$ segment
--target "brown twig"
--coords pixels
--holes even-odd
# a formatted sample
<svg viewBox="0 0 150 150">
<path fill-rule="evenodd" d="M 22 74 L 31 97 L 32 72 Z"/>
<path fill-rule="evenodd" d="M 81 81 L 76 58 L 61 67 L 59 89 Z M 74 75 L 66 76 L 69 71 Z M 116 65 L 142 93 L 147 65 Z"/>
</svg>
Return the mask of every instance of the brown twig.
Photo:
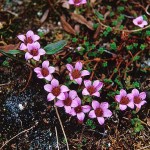
<svg viewBox="0 0 150 150">
<path fill-rule="evenodd" d="M 35 124 L 36 125 L 34 125 L 28 129 L 24 130 L 16 135 L 10 139 L 11 140 L 6 141 L 4 145 L 3 144 L 1 148 L 0 146 L 0 150 L 2 150 L 2 148 L 3 148 L 11 141 L 20 135 L 34 128 L 38 123 L 37 121 Z"/>
</svg>

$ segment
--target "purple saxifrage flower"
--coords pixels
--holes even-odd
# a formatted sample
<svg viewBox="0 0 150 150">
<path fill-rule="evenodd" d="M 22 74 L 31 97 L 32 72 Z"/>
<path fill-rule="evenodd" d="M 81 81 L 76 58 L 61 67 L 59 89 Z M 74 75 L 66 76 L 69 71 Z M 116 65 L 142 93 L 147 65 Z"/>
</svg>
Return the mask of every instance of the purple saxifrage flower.
<svg viewBox="0 0 150 150">
<path fill-rule="evenodd" d="M 146 93 L 144 92 L 138 93 L 140 92 L 136 89 L 134 89 L 133 88 L 132 93 L 129 94 L 130 99 L 131 98 L 133 102 L 136 106 L 136 107 L 140 109 L 142 105 L 143 105 L 148 102 L 145 101 L 146 95 Z"/>
<path fill-rule="evenodd" d="M 132 99 L 131 98 L 129 94 L 127 94 L 127 92 L 123 89 L 121 89 L 120 92 L 120 94 L 115 96 L 116 101 L 120 104 L 119 105 L 120 110 L 124 110 L 128 107 L 127 106 L 133 109 L 134 108 L 134 104 Z"/>
<path fill-rule="evenodd" d="M 88 80 L 85 80 L 84 83 L 85 87 L 82 92 L 83 95 L 89 95 L 93 96 L 100 97 L 99 89 L 100 91 L 101 87 L 102 89 L 103 83 L 98 80 L 95 80 L 92 85 L 92 81 Z"/>
<path fill-rule="evenodd" d="M 92 118 L 97 118 L 98 121 L 100 125 L 103 125 L 105 121 L 104 118 L 105 116 L 107 118 L 112 116 L 112 112 L 108 109 L 109 105 L 107 102 L 104 102 L 100 103 L 97 101 L 93 100 L 92 102 L 92 106 L 94 110 L 91 110 L 89 113 L 89 117 Z"/>
<path fill-rule="evenodd" d="M 89 71 L 85 70 L 82 70 L 82 63 L 81 62 L 77 62 L 75 65 L 75 69 L 71 64 L 67 64 L 66 66 L 69 71 L 70 71 L 69 76 L 70 76 L 70 80 L 75 80 L 80 86 L 82 82 L 82 77 L 90 74 Z"/>
<path fill-rule="evenodd" d="M 27 60 L 32 58 L 37 61 L 41 60 L 40 59 L 40 56 L 45 54 L 46 53 L 44 49 L 40 48 L 40 44 L 37 42 L 31 44 L 27 44 L 27 48 L 28 50 L 25 55 L 25 59 Z"/>
<path fill-rule="evenodd" d="M 71 5 L 79 6 L 83 4 L 86 4 L 88 2 L 85 0 L 69 0 L 68 4 L 69 3 Z"/>
<path fill-rule="evenodd" d="M 68 113 L 70 113 L 72 107 L 77 107 L 78 105 L 76 98 L 78 97 L 77 92 L 73 90 L 69 91 L 69 95 L 67 92 L 63 94 L 65 94 L 65 99 L 63 100 L 59 100 L 54 104 L 58 107 L 64 107 L 65 108 L 65 112 Z"/>
<path fill-rule="evenodd" d="M 77 106 L 74 108 L 72 108 L 69 114 L 73 116 L 77 116 L 77 117 L 80 122 L 84 122 L 83 121 L 85 117 L 85 113 L 89 112 L 91 108 L 91 106 L 87 105 L 82 106 L 81 103 L 81 99 L 78 97 L 74 100 L 77 101 Z"/>
<path fill-rule="evenodd" d="M 137 26 L 141 27 L 142 28 L 146 25 L 148 24 L 146 20 L 143 19 L 143 16 L 140 16 L 138 17 L 134 19 L 133 18 L 133 23 Z"/>
<path fill-rule="evenodd" d="M 49 65 L 49 60 L 48 62 L 47 60 L 42 63 L 42 68 L 38 67 L 37 67 L 33 70 L 37 73 L 37 77 L 41 79 L 43 79 L 43 78 L 49 81 L 53 80 L 52 79 L 52 75 L 50 74 L 54 73 L 55 69 L 54 67 L 50 66 Z"/>
<path fill-rule="evenodd" d="M 46 84 L 44 87 L 44 88 L 48 93 L 49 91 L 48 97 L 47 95 L 47 100 L 50 101 L 54 100 L 54 98 L 58 98 L 60 100 L 64 100 L 65 98 L 65 94 L 64 93 L 68 91 L 69 91 L 68 87 L 64 85 L 59 86 L 61 85 L 59 85 L 59 81 L 55 79 L 54 78 L 51 82 L 51 84 Z"/>
<path fill-rule="evenodd" d="M 37 35 L 33 33 L 34 32 L 30 30 L 25 34 L 27 35 L 19 35 L 17 36 L 19 39 L 20 40 L 23 42 L 20 46 L 20 50 L 23 50 L 27 49 L 27 44 L 31 44 L 35 42 L 41 38 Z"/>
</svg>

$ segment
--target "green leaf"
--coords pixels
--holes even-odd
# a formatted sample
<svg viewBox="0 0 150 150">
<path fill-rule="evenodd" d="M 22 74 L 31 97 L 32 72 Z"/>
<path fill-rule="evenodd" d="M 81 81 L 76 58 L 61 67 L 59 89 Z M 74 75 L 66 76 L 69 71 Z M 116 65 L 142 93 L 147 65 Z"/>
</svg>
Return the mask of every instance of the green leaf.
<svg viewBox="0 0 150 150">
<path fill-rule="evenodd" d="M 104 20 L 104 18 L 102 14 L 95 10 L 95 13 L 98 18 L 98 19 L 103 20 Z"/>
<path fill-rule="evenodd" d="M 66 40 L 62 40 L 54 43 L 48 44 L 48 45 L 44 47 L 44 49 L 46 52 L 46 54 L 50 54 L 51 55 L 56 53 L 60 51 L 67 43 L 67 41 Z"/>
<path fill-rule="evenodd" d="M 22 53 L 22 51 L 20 50 L 10 50 L 7 52 L 6 53 L 14 55 L 17 54 Z"/>
</svg>

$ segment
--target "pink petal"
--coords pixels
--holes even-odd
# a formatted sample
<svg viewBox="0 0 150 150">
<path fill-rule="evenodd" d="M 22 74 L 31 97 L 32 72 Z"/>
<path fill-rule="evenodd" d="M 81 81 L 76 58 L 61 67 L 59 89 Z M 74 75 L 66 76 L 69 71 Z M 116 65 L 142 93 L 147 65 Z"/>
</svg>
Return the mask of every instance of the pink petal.
<svg viewBox="0 0 150 150">
<path fill-rule="evenodd" d="M 122 111 L 126 109 L 127 107 L 127 105 L 124 105 L 120 104 L 119 107 L 121 111 L 122 109 Z"/>
<path fill-rule="evenodd" d="M 34 35 L 33 31 L 29 30 L 26 34 L 27 37 L 32 37 Z"/>
<path fill-rule="evenodd" d="M 41 68 L 40 67 L 36 67 L 34 70 L 34 72 L 39 73 L 41 73 Z"/>
<path fill-rule="evenodd" d="M 145 92 L 141 92 L 139 95 L 139 96 L 143 101 L 146 97 L 146 93 Z"/>
<path fill-rule="evenodd" d="M 141 106 L 145 104 L 146 103 L 148 103 L 146 101 L 142 101 L 138 104 L 135 104 L 137 108 L 141 109 Z"/>
<path fill-rule="evenodd" d="M 76 114 L 75 110 L 73 109 L 75 108 L 72 108 L 69 114 L 73 116 L 77 115 Z"/>
<path fill-rule="evenodd" d="M 100 105 L 100 106 L 103 110 L 108 109 L 109 105 L 107 102 L 102 102 Z"/>
<path fill-rule="evenodd" d="M 54 104 L 58 107 L 63 107 L 64 105 L 63 101 L 61 100 L 59 100 Z"/>
<path fill-rule="evenodd" d="M 85 87 L 82 92 L 82 95 L 90 95 L 90 94 Z"/>
<path fill-rule="evenodd" d="M 36 55 L 38 56 L 33 56 L 33 58 L 34 60 L 39 61 L 40 59 L 40 55 Z"/>
<path fill-rule="evenodd" d="M 86 70 L 84 70 L 81 72 L 81 76 L 85 76 L 90 75 L 90 72 Z"/>
<path fill-rule="evenodd" d="M 91 108 L 92 107 L 88 105 L 84 105 L 83 107 L 82 105 L 82 111 L 85 113 L 89 112 Z"/>
<path fill-rule="evenodd" d="M 95 110 L 95 109 L 100 107 L 100 103 L 97 101 L 93 100 L 92 102 L 92 106 L 94 110 Z"/>
<path fill-rule="evenodd" d="M 136 97 L 134 96 L 139 96 L 139 91 L 137 89 L 133 89 L 132 92 L 133 96 Z"/>
<path fill-rule="evenodd" d="M 97 119 L 100 125 L 103 125 L 105 121 L 103 117 L 97 117 Z"/>
<path fill-rule="evenodd" d="M 77 101 L 78 105 L 81 105 L 81 99 L 78 97 L 77 97 L 73 100 Z"/>
<path fill-rule="evenodd" d="M 69 64 L 66 65 L 66 66 L 69 71 L 72 72 L 73 68 L 73 66 Z"/>
<path fill-rule="evenodd" d="M 69 0 L 68 3 L 70 4 L 74 4 L 74 0 Z"/>
<path fill-rule="evenodd" d="M 103 83 L 102 82 L 98 82 L 100 83 L 96 86 L 93 87 L 97 87 L 96 88 L 98 92 L 103 86 Z M 93 84 L 94 86 L 94 83 Z"/>
<path fill-rule="evenodd" d="M 73 78 L 70 72 L 69 74 L 70 80 L 73 80 Z"/>
<path fill-rule="evenodd" d="M 59 85 L 59 81 L 55 79 L 54 78 L 51 82 L 51 85 L 54 87 L 58 87 Z"/>
<path fill-rule="evenodd" d="M 108 109 L 105 109 L 103 113 L 103 116 L 106 117 L 111 117 L 112 116 L 112 112 Z"/>
<path fill-rule="evenodd" d="M 133 101 L 130 102 L 126 105 L 132 109 L 134 109 L 134 105 Z"/>
<path fill-rule="evenodd" d="M 83 1 L 80 3 L 85 4 L 87 3 L 87 0 L 81 0 Z"/>
<path fill-rule="evenodd" d="M 60 86 L 61 92 L 65 92 L 69 91 L 68 87 L 64 85 L 63 85 L 61 87 Z"/>
<path fill-rule="evenodd" d="M 48 68 L 49 66 L 49 60 L 48 62 L 47 60 L 42 63 L 42 68 Z"/>
<path fill-rule="evenodd" d="M 66 113 L 70 113 L 71 111 L 71 107 L 69 106 L 64 106 L 65 110 Z"/>
<path fill-rule="evenodd" d="M 120 95 L 123 97 L 127 95 L 127 92 L 123 89 L 120 90 Z"/>
<path fill-rule="evenodd" d="M 134 94 L 130 93 L 128 95 L 127 93 L 127 98 L 128 96 L 129 100 L 133 101 L 134 96 L 132 95 Z M 120 101 L 119 100 L 119 102 L 120 102 Z"/>
<path fill-rule="evenodd" d="M 92 94 L 93 96 L 100 97 L 100 93 L 98 92 L 96 92 Z"/>
<path fill-rule="evenodd" d="M 121 95 L 116 95 L 115 97 L 116 101 L 120 103 L 120 101 L 122 97 Z"/>
<path fill-rule="evenodd" d="M 31 59 L 33 56 L 28 52 L 26 52 L 25 57 L 26 60 Z"/>
<path fill-rule="evenodd" d="M 26 37 L 23 35 L 19 35 L 17 36 L 19 39 L 20 40 L 23 42 L 25 42 Z"/>
<path fill-rule="evenodd" d="M 27 46 L 23 43 L 21 44 L 19 49 L 22 50 L 26 50 L 27 48 Z"/>
<path fill-rule="evenodd" d="M 96 118 L 95 111 L 93 110 L 92 109 L 89 113 L 89 117 L 92 118 Z"/>
<path fill-rule="evenodd" d="M 39 54 L 42 55 L 46 54 L 45 50 L 43 49 L 39 49 Z"/>
<path fill-rule="evenodd" d="M 75 90 L 71 90 L 69 93 L 69 96 L 72 100 L 76 98 L 74 97 L 77 97 L 77 92 Z"/>
<path fill-rule="evenodd" d="M 50 92 L 47 96 L 47 100 L 50 101 L 51 101 L 56 97 L 51 93 Z"/>
<path fill-rule="evenodd" d="M 80 70 L 78 71 L 82 70 L 82 63 L 81 62 L 77 62 L 75 65 L 75 69 Z"/>
<path fill-rule="evenodd" d="M 74 79 L 80 86 L 82 82 L 82 78 L 76 78 L 78 79 Z"/>
<path fill-rule="evenodd" d="M 78 106 L 78 102 L 76 100 L 72 100 L 71 107 L 77 107 Z"/>
<path fill-rule="evenodd" d="M 34 44 L 27 44 L 27 48 L 29 52 L 34 48 L 33 45 Z"/>
<path fill-rule="evenodd" d="M 142 101 L 140 102 L 141 106 L 145 104 L 146 103 L 148 103 L 146 101 Z"/>
<path fill-rule="evenodd" d="M 41 79 L 43 79 L 44 78 L 42 74 L 40 73 L 36 75 L 38 76 L 37 77 Z"/>
<path fill-rule="evenodd" d="M 82 111 L 81 113 L 78 113 L 77 116 L 78 120 L 83 121 L 85 117 L 85 115 Z"/>
<path fill-rule="evenodd" d="M 50 66 L 49 68 L 48 66 L 48 69 L 50 73 L 54 73 L 55 71 L 55 67 Z"/>
<path fill-rule="evenodd" d="M 93 83 L 93 86 L 96 87 L 99 85 L 100 81 L 99 80 L 95 80 Z"/>
<path fill-rule="evenodd" d="M 65 94 L 63 93 L 61 93 L 56 97 L 60 100 L 65 100 Z"/>
<path fill-rule="evenodd" d="M 50 73 L 49 75 L 44 78 L 48 81 L 51 81 L 52 79 L 52 75 Z"/>
<path fill-rule="evenodd" d="M 92 82 L 89 80 L 84 80 L 84 84 L 86 88 L 90 86 L 91 86 Z"/>
<path fill-rule="evenodd" d="M 143 26 L 148 25 L 147 21 L 143 20 L 143 25 L 145 25 Z"/>
<path fill-rule="evenodd" d="M 46 84 L 45 86 L 44 84 L 44 88 L 47 92 L 51 92 L 52 90 L 52 85 L 48 84 Z"/>
<path fill-rule="evenodd" d="M 33 35 L 32 38 L 34 42 L 40 39 L 41 38 L 37 35 Z"/>
</svg>

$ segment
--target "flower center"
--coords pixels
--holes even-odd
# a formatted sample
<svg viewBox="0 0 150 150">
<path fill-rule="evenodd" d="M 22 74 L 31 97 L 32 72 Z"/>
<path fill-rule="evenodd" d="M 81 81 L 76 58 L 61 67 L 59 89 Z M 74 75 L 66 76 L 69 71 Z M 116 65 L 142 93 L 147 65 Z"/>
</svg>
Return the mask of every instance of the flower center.
<svg viewBox="0 0 150 150">
<path fill-rule="evenodd" d="M 72 75 L 73 79 L 76 79 L 80 77 L 81 75 L 80 71 L 76 69 L 75 68 L 72 72 Z"/>
<path fill-rule="evenodd" d="M 134 97 L 134 102 L 135 104 L 139 104 L 141 102 L 141 98 L 137 96 Z"/>
<path fill-rule="evenodd" d="M 81 0 L 74 0 L 74 3 L 77 4 L 81 2 Z"/>
<path fill-rule="evenodd" d="M 141 23 L 142 25 L 142 21 L 141 21 L 136 22 L 140 25 Z"/>
<path fill-rule="evenodd" d="M 95 113 L 97 117 L 101 117 L 103 114 L 103 110 L 101 108 L 97 108 L 95 111 Z"/>
<path fill-rule="evenodd" d="M 32 38 L 30 37 L 32 36 L 28 37 L 26 40 L 26 43 L 28 43 L 32 44 L 33 42 Z"/>
<path fill-rule="evenodd" d="M 32 49 L 30 53 L 32 54 L 30 55 L 37 56 L 38 54 L 38 50 L 36 49 Z"/>
<path fill-rule="evenodd" d="M 120 103 L 120 104 L 127 105 L 129 102 L 129 98 L 126 96 L 125 96 L 121 98 Z"/>
<path fill-rule="evenodd" d="M 94 86 L 89 86 L 87 89 L 90 94 L 91 95 L 96 92 L 96 90 Z"/>
<path fill-rule="evenodd" d="M 71 105 L 72 101 L 70 98 L 68 98 L 64 100 L 64 105 L 69 106 Z"/>
<path fill-rule="evenodd" d="M 60 93 L 61 92 L 60 87 L 55 87 L 52 89 L 52 93 L 54 96 L 58 96 Z"/>
<path fill-rule="evenodd" d="M 41 71 L 42 75 L 45 77 L 49 75 L 49 72 L 47 68 L 42 68 Z"/>
<path fill-rule="evenodd" d="M 76 113 L 81 113 L 82 112 L 82 108 L 80 104 L 79 106 L 76 107 L 75 110 Z"/>
</svg>

